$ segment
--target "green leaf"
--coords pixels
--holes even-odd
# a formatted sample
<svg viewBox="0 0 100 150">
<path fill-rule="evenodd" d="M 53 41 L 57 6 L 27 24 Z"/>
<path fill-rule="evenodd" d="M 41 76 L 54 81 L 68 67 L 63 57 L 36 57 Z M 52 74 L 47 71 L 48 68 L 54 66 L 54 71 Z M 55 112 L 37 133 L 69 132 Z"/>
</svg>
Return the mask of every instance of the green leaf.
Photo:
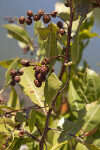
<svg viewBox="0 0 100 150">
<path fill-rule="evenodd" d="M 36 121 L 36 111 L 34 109 L 30 111 L 28 119 L 28 124 L 31 132 L 32 132 Z"/>
<path fill-rule="evenodd" d="M 62 117 L 59 122 L 57 126 L 58 128 L 64 131 L 65 132 L 59 132 L 55 131 L 54 140 L 53 138 L 53 143 L 54 147 L 53 145 L 54 148 L 60 146 L 61 146 L 66 143 L 68 143 L 69 140 L 71 140 L 71 138 L 76 137 L 73 135 L 76 135 L 81 129 L 84 123 L 84 119 L 83 118 L 86 112 L 86 109 L 85 108 L 83 109 L 79 112 L 77 121 L 75 123 L 71 121 L 70 121 L 66 118 Z M 71 136 L 72 135 L 74 136 Z"/>
<path fill-rule="evenodd" d="M 70 9 L 63 4 L 65 3 L 59 2 L 58 1 L 55 5 L 55 11 L 57 11 L 59 16 L 66 20 L 67 21 L 69 21 L 70 11 Z"/>
<path fill-rule="evenodd" d="M 41 40 L 46 40 L 50 32 L 50 27 L 49 26 L 45 28 L 37 28 L 37 30 Z"/>
<path fill-rule="evenodd" d="M 6 87 L 10 84 L 11 80 L 11 76 L 9 75 L 9 71 L 12 69 L 16 69 L 18 66 L 18 64 L 20 60 L 18 57 L 16 57 L 11 64 L 8 69 L 5 75 L 6 79 L 5 83 L 5 87 Z"/>
<path fill-rule="evenodd" d="M 75 150 L 88 150 L 84 144 L 78 143 Z"/>
<path fill-rule="evenodd" d="M 16 109 L 11 107 L 5 106 L 0 106 L 0 113 L 3 114 L 5 112 L 7 112 L 15 110 Z"/>
<path fill-rule="evenodd" d="M 14 60 L 15 59 L 17 58 L 12 58 L 14 59 L 4 60 L 0 62 L 0 66 L 5 67 L 3 68 L 8 68 Z M 18 63 L 18 67 L 22 66 L 20 65 L 22 64 Z M 20 60 L 20 59 L 19 58 L 19 60 Z"/>
<path fill-rule="evenodd" d="M 14 88 L 12 87 L 9 97 L 8 102 L 7 100 L 7 104 L 9 107 L 20 108 L 19 98 L 18 97 L 16 92 Z"/>
<path fill-rule="evenodd" d="M 44 28 L 44 24 L 40 19 L 39 21 L 35 21 L 34 24 L 34 36 L 35 38 L 38 34 L 38 29 L 43 28 Z"/>
<path fill-rule="evenodd" d="M 95 107 L 93 107 L 89 110 L 84 118 L 85 122 L 83 128 L 82 129 L 86 132 L 93 130 L 95 128 L 99 127 L 100 123 L 99 114 L 100 116 L 100 103 L 98 100 L 98 103 L 93 106 Z"/>
<path fill-rule="evenodd" d="M 85 146 L 90 150 L 100 150 L 100 148 L 98 146 L 91 144 L 89 144 L 85 143 Z"/>
<path fill-rule="evenodd" d="M 49 27 L 43 28 L 37 28 L 37 30 L 41 39 L 46 41 L 44 41 L 44 46 L 46 53 L 46 57 L 50 58 L 51 57 L 56 56 L 58 54 L 57 45 L 57 33 L 59 29 L 57 26 L 52 23 L 51 23 L 47 26 Z M 56 59 L 50 61 L 50 66 L 49 66 L 51 70 L 51 66 L 54 65 L 54 64 L 56 60 Z"/>
<path fill-rule="evenodd" d="M 48 78 L 45 85 L 44 91 L 45 99 L 48 104 L 52 103 L 51 102 L 54 98 L 60 88 L 61 88 L 62 84 L 62 83 L 53 72 Z"/>
<path fill-rule="evenodd" d="M 13 59 L 9 60 L 4 60 L 0 62 L 0 66 L 5 67 L 3 68 L 8 68 L 13 61 Z"/>
<path fill-rule="evenodd" d="M 3 26 L 13 38 L 17 39 L 17 40 L 30 45 L 31 49 L 33 49 L 32 43 L 28 33 L 24 28 L 18 25 L 14 24 L 5 24 L 7 25 L 3 25 Z"/>
<path fill-rule="evenodd" d="M 16 115 L 16 119 L 22 126 L 23 122 L 25 122 L 25 118 L 23 114 L 21 112 L 17 112 Z"/>
<path fill-rule="evenodd" d="M 72 81 L 70 81 L 69 86 L 69 101 L 71 109 L 72 110 L 77 110 L 77 111 L 83 108 L 85 103 L 84 102 L 78 94 L 74 86 Z"/>
<path fill-rule="evenodd" d="M 92 101 L 96 100 L 100 98 L 100 79 L 98 74 L 92 70 L 90 69 L 86 69 L 86 80 L 85 84 L 86 86 L 85 95 L 88 95 L 89 99 L 91 96 Z"/>
<path fill-rule="evenodd" d="M 71 47 L 71 50 L 72 62 L 75 63 L 77 62 L 79 55 L 79 35 L 80 27 L 82 24 L 85 18 L 85 16 L 83 16 L 79 18 L 77 22 L 76 20 L 77 27 L 75 35 L 73 37 L 73 43 Z M 73 25 L 73 29 L 74 27 L 76 25 Z"/>
<path fill-rule="evenodd" d="M 41 84 L 43 85 L 39 88 L 36 87 L 34 83 L 35 77 L 34 75 L 35 73 L 33 69 L 33 67 L 25 67 L 21 69 L 21 71 L 22 69 L 24 73 L 21 77 L 21 80 L 19 84 L 22 88 L 23 91 L 31 100 L 33 102 L 37 105 L 41 107 L 44 107 L 44 101 L 43 103 L 44 99 L 44 83 Z"/>
<path fill-rule="evenodd" d="M 89 13 L 90 9 L 91 0 L 86 1 L 88 0 L 74 0 L 75 6 L 76 9 L 79 15 L 83 16 Z"/>
</svg>

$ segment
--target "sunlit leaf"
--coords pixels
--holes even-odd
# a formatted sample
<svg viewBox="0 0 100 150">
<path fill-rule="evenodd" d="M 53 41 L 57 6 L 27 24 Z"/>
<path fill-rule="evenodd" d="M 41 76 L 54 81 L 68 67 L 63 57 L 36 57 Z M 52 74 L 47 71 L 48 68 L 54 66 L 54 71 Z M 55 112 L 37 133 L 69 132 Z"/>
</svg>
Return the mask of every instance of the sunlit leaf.
<svg viewBox="0 0 100 150">
<path fill-rule="evenodd" d="M 43 85 L 39 88 L 36 87 L 34 83 L 35 78 L 34 73 L 35 73 L 33 69 L 33 67 L 25 67 L 21 69 L 21 71 L 22 69 L 24 73 L 21 77 L 21 80 L 19 84 L 20 85 L 21 85 L 23 91 L 31 100 L 33 102 L 39 106 L 42 107 L 44 107 L 44 101 L 43 103 L 44 99 L 44 91 L 43 93 L 44 89 L 44 83 L 41 84 Z"/>
<path fill-rule="evenodd" d="M 62 84 L 62 83 L 53 72 L 48 78 L 45 85 L 44 91 L 45 99 L 48 104 L 52 103 L 51 102 L 54 98 L 57 93 L 57 91 L 61 88 Z"/>
</svg>

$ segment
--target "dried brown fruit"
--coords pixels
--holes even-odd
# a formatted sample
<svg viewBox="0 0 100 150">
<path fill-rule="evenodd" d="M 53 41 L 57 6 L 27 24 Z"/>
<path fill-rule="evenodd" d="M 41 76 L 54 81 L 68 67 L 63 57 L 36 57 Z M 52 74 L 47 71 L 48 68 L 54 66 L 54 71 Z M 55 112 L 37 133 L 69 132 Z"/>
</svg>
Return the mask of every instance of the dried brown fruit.
<svg viewBox="0 0 100 150">
<path fill-rule="evenodd" d="M 59 32 L 62 36 L 63 35 L 65 34 L 65 30 L 64 29 L 60 29 Z"/>
<path fill-rule="evenodd" d="M 9 73 L 11 76 L 15 76 L 17 73 L 17 71 L 13 69 L 11 69 Z"/>
<path fill-rule="evenodd" d="M 27 19 L 26 17 L 26 23 L 27 25 L 31 25 L 32 24 L 32 20 L 29 16 Z"/>
<path fill-rule="evenodd" d="M 27 13 L 28 16 L 31 17 L 33 16 L 33 12 L 30 10 L 28 10 Z"/>
<path fill-rule="evenodd" d="M 63 23 L 60 21 L 57 22 L 57 27 L 62 28 L 63 28 Z"/>
<path fill-rule="evenodd" d="M 14 81 L 18 83 L 20 82 L 20 75 L 19 77 L 18 75 L 14 77 Z"/>
<path fill-rule="evenodd" d="M 33 20 L 35 21 L 39 21 L 41 17 L 39 16 L 41 15 L 33 15 Z"/>
<path fill-rule="evenodd" d="M 43 18 L 43 22 L 46 24 L 50 22 L 51 18 L 49 15 L 44 15 Z"/>
<path fill-rule="evenodd" d="M 56 11 L 52 11 L 51 14 L 51 15 L 54 19 L 57 15 L 57 12 Z"/>
<path fill-rule="evenodd" d="M 34 79 L 34 82 L 35 86 L 39 88 L 40 86 L 41 88 L 42 82 L 40 82 L 40 81 L 36 79 L 35 81 Z"/>
<path fill-rule="evenodd" d="M 23 16 L 22 15 L 19 19 L 19 23 L 22 24 L 26 23 L 25 22 L 25 17 Z"/>
<path fill-rule="evenodd" d="M 30 66 L 30 62 L 28 60 L 22 59 L 20 62 L 20 64 L 27 67 Z"/>
<path fill-rule="evenodd" d="M 42 16 L 44 15 L 44 10 L 42 9 L 41 8 L 38 12 L 39 15 Z"/>
<path fill-rule="evenodd" d="M 46 65 L 42 65 L 40 69 L 40 73 L 43 75 L 47 75 L 49 71 L 49 67 Z"/>
</svg>

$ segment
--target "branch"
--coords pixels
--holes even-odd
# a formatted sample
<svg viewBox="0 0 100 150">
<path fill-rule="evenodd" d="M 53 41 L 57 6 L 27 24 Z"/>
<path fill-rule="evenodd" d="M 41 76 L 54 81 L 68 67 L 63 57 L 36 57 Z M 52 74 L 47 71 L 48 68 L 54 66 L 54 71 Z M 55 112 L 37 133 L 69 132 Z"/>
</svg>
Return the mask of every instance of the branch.
<svg viewBox="0 0 100 150">
<path fill-rule="evenodd" d="M 7 112 L 3 113 L 3 115 L 11 114 L 12 113 L 22 111 L 26 111 L 32 109 L 41 109 L 46 107 L 50 107 L 48 106 L 43 107 L 35 106 L 31 106 L 26 108 L 14 110 Z"/>
<path fill-rule="evenodd" d="M 61 72 L 59 76 L 59 80 L 61 80 L 65 70 L 66 66 L 64 64 L 67 62 L 65 61 L 69 62 L 69 52 L 70 46 L 71 34 L 72 24 L 74 12 L 73 11 L 73 4 L 72 0 L 70 0 L 70 18 L 68 28 L 68 36 L 67 40 L 66 55 L 66 59 L 65 57 L 64 62 L 62 67 Z M 51 106 L 53 107 L 50 107 L 48 112 L 46 120 L 44 129 L 40 143 L 40 150 L 43 150 L 43 146 L 45 139 L 47 135 L 49 122 L 52 111 L 55 105 L 56 100 L 59 95 L 62 91 L 60 93 L 59 90 L 57 94 L 53 100 Z M 66 86 L 69 81 L 69 77 L 68 80 L 68 81 L 65 86 Z M 70 78 L 70 75 L 69 76 Z"/>
</svg>

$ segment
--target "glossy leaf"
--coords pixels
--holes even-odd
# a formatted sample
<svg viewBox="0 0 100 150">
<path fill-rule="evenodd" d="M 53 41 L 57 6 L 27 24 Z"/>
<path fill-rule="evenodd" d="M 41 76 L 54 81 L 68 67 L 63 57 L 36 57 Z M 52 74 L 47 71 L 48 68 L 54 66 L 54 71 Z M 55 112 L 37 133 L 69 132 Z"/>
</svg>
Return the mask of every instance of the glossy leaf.
<svg viewBox="0 0 100 150">
<path fill-rule="evenodd" d="M 57 91 L 61 88 L 62 84 L 62 83 L 53 72 L 48 78 L 45 85 L 44 92 L 45 99 L 48 104 L 52 103 L 51 102 L 54 98 L 57 93 Z"/>
<path fill-rule="evenodd" d="M 36 121 L 36 111 L 34 109 L 30 111 L 28 118 L 28 124 L 31 132 L 32 132 Z"/>
<path fill-rule="evenodd" d="M 22 88 L 23 91 L 31 100 L 33 102 L 37 105 L 41 107 L 45 106 L 44 105 L 44 101 L 43 103 L 44 99 L 44 91 L 43 93 L 44 89 L 44 83 L 41 84 L 43 85 L 39 88 L 36 87 L 34 83 L 35 78 L 34 75 L 35 71 L 34 73 L 33 67 L 23 67 L 25 68 L 20 69 L 24 71 L 24 73 L 21 77 L 21 80 L 19 84 Z"/>
<path fill-rule="evenodd" d="M 8 69 L 5 75 L 6 79 L 5 84 L 6 87 L 10 84 L 11 80 L 11 75 L 10 77 L 9 72 L 11 69 L 15 69 L 15 71 L 18 66 L 19 60 L 19 59 L 20 58 L 16 57 L 11 64 Z"/>
<path fill-rule="evenodd" d="M 3 25 L 3 26 L 13 38 L 17 39 L 17 40 L 30 45 L 32 49 L 32 46 L 33 48 L 31 41 L 31 40 L 27 31 L 22 27 L 18 25 L 14 24 L 5 24 L 7 25 Z"/>
<path fill-rule="evenodd" d="M 18 97 L 16 92 L 14 88 L 12 87 L 9 97 L 7 104 L 9 107 L 20 108 L 19 98 Z"/>
</svg>

